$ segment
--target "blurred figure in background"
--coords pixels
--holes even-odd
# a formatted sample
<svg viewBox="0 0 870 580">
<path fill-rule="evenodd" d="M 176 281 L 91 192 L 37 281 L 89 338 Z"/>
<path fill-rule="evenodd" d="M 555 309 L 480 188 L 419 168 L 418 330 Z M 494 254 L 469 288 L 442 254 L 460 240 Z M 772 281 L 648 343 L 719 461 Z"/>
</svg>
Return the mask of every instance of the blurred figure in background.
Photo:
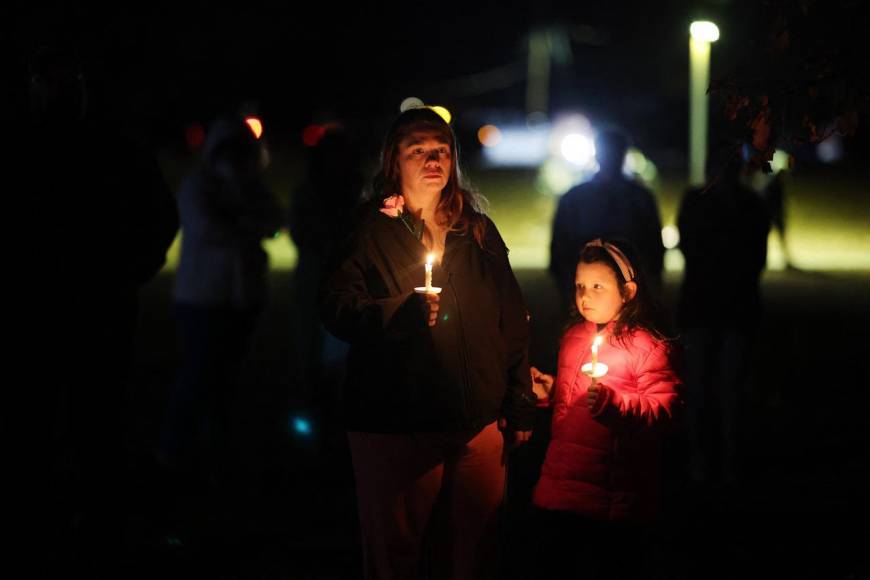
<svg viewBox="0 0 870 580">
<path fill-rule="evenodd" d="M 761 317 L 760 276 L 765 266 L 770 217 L 764 201 L 759 195 L 741 183 L 742 163 L 739 155 L 727 147 L 716 157 L 711 156 L 711 174 L 720 176 L 712 184 L 687 191 L 679 209 L 678 224 L 681 237 L 680 248 L 685 258 L 685 272 L 678 308 L 678 322 L 684 344 L 685 383 L 687 388 L 687 425 L 689 440 L 690 477 L 697 483 L 712 482 L 727 485 L 735 484 L 738 474 L 739 431 L 741 403 L 750 374 L 754 339 Z"/>
<path fill-rule="evenodd" d="M 762 194 L 767 204 L 771 220 L 771 225 L 777 234 L 786 269 L 794 269 L 788 246 L 786 232 L 785 197 L 786 170 L 777 170 L 770 179 L 766 187 L 762 190 Z"/>
<path fill-rule="evenodd" d="M 315 413 L 318 419 L 330 424 L 335 409 L 339 408 L 339 387 L 342 382 L 347 345 L 326 332 L 319 318 L 317 308 L 318 289 L 329 257 L 353 228 L 356 208 L 362 193 L 361 153 L 348 129 L 336 122 L 316 127 L 319 137 L 308 149 L 308 171 L 305 181 L 292 192 L 288 217 L 289 231 L 298 251 L 298 261 L 293 278 L 293 368 L 296 379 L 294 403 Z"/>
<path fill-rule="evenodd" d="M 105 544 L 124 536 L 121 503 L 126 487 L 126 389 L 131 367 L 140 287 L 158 272 L 179 226 L 174 199 L 153 156 L 91 107 L 84 65 L 72 46 L 48 46 L 31 53 L 28 64 L 28 115 L 22 135 L 24 156 L 14 171 L 20 172 L 29 190 L 18 198 L 29 210 L 19 214 L 39 228 L 37 235 L 27 235 L 34 276 L 26 276 L 33 308 L 25 311 L 36 320 L 29 328 L 38 329 L 39 337 L 23 336 L 21 342 L 33 358 L 27 370 L 34 392 L 41 396 L 34 410 L 35 426 L 46 427 L 45 417 L 57 418 L 49 436 L 51 449 L 37 457 L 54 463 L 49 492 L 39 503 L 66 528 L 59 540 L 59 548 L 70 553 L 62 559 L 65 570 L 79 565 L 91 572 L 110 566 L 106 553 L 119 553 Z"/>
<path fill-rule="evenodd" d="M 600 169 L 593 179 L 576 186 L 563 195 L 559 202 L 553 223 L 549 270 L 555 279 L 562 297 L 566 316 L 573 302 L 573 286 L 575 267 L 581 248 L 593 238 L 625 238 L 639 249 L 642 266 L 648 273 L 653 293 L 657 294 L 661 285 L 664 251 L 661 235 L 661 224 L 657 204 L 651 191 L 625 176 L 622 170 L 626 153 L 630 144 L 626 135 L 616 130 L 604 130 L 595 139 L 596 156 Z"/>
<path fill-rule="evenodd" d="M 203 165 L 187 177 L 180 186 L 178 201 L 182 225 L 182 247 L 175 285 L 175 313 L 182 354 L 182 364 L 176 381 L 172 386 L 161 436 L 161 459 L 186 475 L 206 475 L 216 484 L 220 479 L 229 448 L 230 406 L 235 395 L 240 371 L 259 317 L 267 300 L 268 257 L 261 245 L 262 239 L 273 237 L 281 224 L 281 211 L 273 195 L 260 180 L 264 163 L 263 150 L 247 124 L 238 116 L 217 119 L 209 130 L 203 150 Z"/>
</svg>

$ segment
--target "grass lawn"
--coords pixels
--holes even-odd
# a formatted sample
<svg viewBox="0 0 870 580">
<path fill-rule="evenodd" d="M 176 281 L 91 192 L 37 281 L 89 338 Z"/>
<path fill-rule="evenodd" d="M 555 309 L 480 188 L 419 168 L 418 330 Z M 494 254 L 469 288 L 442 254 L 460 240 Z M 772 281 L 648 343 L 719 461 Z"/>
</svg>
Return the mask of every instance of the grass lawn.
<svg viewBox="0 0 870 580">
<path fill-rule="evenodd" d="M 799 170 L 788 178 L 786 189 L 786 209 L 789 246 L 794 264 L 803 269 L 824 271 L 870 270 L 870 175 L 828 168 Z M 526 170 L 491 170 L 477 169 L 469 172 L 473 184 L 490 202 L 490 214 L 510 247 L 513 266 L 523 268 L 542 268 L 548 263 L 551 222 L 558 197 L 535 190 L 535 172 Z M 287 154 L 275 153 L 265 178 L 268 185 L 284 200 L 303 171 L 299 158 Z M 663 173 L 654 186 L 663 225 L 674 224 L 685 181 L 684 175 Z M 296 262 L 296 250 L 286 232 L 282 231 L 280 237 L 263 243 L 270 255 L 272 268 L 278 270 L 292 269 Z M 177 156 L 163 155 L 161 162 L 169 183 L 174 190 L 190 164 Z M 782 269 L 784 261 L 779 240 L 772 233 L 769 244 L 768 268 Z M 166 269 L 173 270 L 176 266 L 180 247 L 178 238 L 169 253 Z M 682 260 L 678 251 L 669 252 L 667 263 L 670 270 L 680 270 Z"/>
</svg>

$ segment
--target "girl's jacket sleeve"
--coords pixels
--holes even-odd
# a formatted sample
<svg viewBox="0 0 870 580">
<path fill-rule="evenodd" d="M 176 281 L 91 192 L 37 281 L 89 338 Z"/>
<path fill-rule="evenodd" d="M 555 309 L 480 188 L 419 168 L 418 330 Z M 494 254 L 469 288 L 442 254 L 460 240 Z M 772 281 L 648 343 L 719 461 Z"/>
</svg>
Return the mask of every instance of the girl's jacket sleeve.
<svg viewBox="0 0 870 580">
<path fill-rule="evenodd" d="M 606 385 L 606 376 L 600 387 L 600 396 L 590 414 L 613 429 L 661 428 L 669 424 L 674 418 L 681 403 L 679 380 L 670 366 L 668 348 L 663 344 L 652 340 L 650 349 L 645 353 L 640 353 L 636 362 L 634 371 L 636 376 L 637 386 L 636 392 L 618 391 Z"/>
</svg>

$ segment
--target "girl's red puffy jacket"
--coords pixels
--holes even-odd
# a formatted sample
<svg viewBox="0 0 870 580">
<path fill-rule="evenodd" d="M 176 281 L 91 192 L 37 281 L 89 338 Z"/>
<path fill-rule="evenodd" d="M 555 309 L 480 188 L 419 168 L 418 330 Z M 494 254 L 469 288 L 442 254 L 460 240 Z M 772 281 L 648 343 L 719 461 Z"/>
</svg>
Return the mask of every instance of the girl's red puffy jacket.
<svg viewBox="0 0 870 580">
<path fill-rule="evenodd" d="M 591 360 L 591 345 L 596 333 L 596 324 L 587 321 L 573 325 L 562 338 L 553 397 L 552 434 L 540 478 L 534 490 L 533 503 L 540 508 L 572 512 L 601 520 L 647 520 L 654 515 L 658 504 L 661 427 L 671 419 L 678 403 L 678 380 L 670 367 L 667 346 L 642 329 L 631 333 L 627 347 L 611 336 L 613 322 L 600 332 L 605 338 L 599 349 L 598 361 L 609 365 L 608 374 L 599 380 L 600 396 L 595 408 L 590 410 L 587 404 L 587 390 L 591 380 L 580 372 L 581 365 Z"/>
</svg>

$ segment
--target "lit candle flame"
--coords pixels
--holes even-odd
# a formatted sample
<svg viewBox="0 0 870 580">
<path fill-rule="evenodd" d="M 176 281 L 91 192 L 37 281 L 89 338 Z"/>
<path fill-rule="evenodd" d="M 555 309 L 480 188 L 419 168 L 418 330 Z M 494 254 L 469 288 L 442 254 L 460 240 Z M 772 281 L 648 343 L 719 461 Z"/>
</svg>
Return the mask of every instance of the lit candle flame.
<svg viewBox="0 0 870 580">
<path fill-rule="evenodd" d="M 426 258 L 425 271 L 425 286 L 427 293 L 432 287 L 432 266 L 434 259 L 434 253 L 429 253 Z"/>
<path fill-rule="evenodd" d="M 597 356 L 599 347 L 603 340 L 603 337 L 597 334 L 593 341 L 592 348 L 592 353 Z"/>
<path fill-rule="evenodd" d="M 597 371 L 598 359 L 598 353 L 599 347 L 603 339 L 601 335 L 596 335 L 593 341 L 591 349 L 592 356 L 591 363 L 591 373 L 593 384 L 594 385 L 596 380 L 595 376 Z"/>
</svg>

